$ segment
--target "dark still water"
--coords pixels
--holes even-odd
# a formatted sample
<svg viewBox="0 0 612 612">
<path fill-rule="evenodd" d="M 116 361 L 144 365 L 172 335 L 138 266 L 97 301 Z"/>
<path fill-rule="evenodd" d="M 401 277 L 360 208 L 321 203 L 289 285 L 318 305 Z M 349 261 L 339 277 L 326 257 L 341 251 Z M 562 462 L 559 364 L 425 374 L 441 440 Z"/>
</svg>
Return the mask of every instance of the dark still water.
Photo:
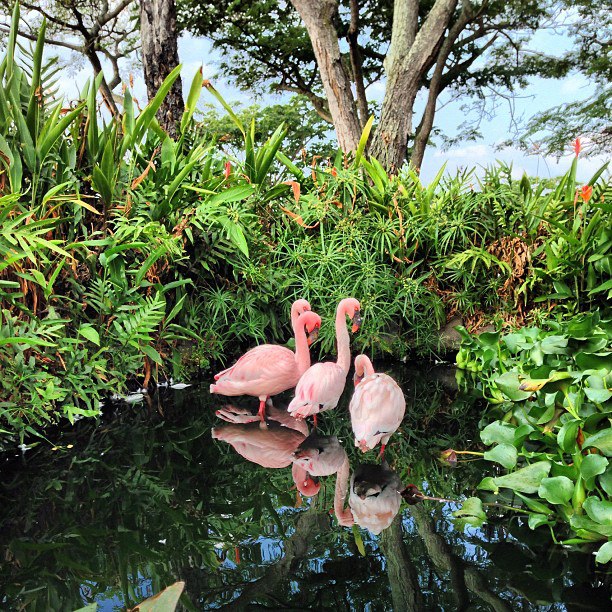
<svg viewBox="0 0 612 612">
<path fill-rule="evenodd" d="M 271 422 L 266 435 L 282 433 L 262 451 L 258 423 L 231 425 L 214 415 L 230 398 L 210 397 L 206 383 L 123 408 L 98 423 L 82 422 L 52 441 L 57 447 L 41 444 L 16 456 L 2 457 L 0 505 L 0 610 L 74 610 L 96 601 L 99 610 L 127 609 L 179 579 L 187 583 L 181 603 L 185 609 L 272 610 L 604 610 L 609 605 L 608 576 L 596 570 L 590 549 L 576 550 L 554 545 L 545 527 L 531 532 L 519 515 L 509 513 L 492 516 L 483 529 L 461 528 L 453 523 L 454 503 L 429 501 L 395 510 L 385 507 L 378 518 L 390 525 L 377 536 L 365 528 L 339 526 L 333 514 L 336 475 L 320 476 L 318 494 L 309 498 L 297 492 L 288 456 L 306 434 Z M 482 406 L 466 395 L 456 395 L 452 370 L 429 370 L 403 364 L 388 370 L 401 384 L 407 399 L 406 416 L 399 432 L 392 437 L 385 458 L 403 485 L 413 483 L 430 496 L 453 500 L 471 496 L 483 476 L 492 473 L 492 464 L 480 461 L 460 463 L 455 469 L 441 465 L 435 457 L 445 448 L 475 448 Z M 353 385 L 348 385 L 340 407 L 319 417 L 319 432 L 337 436 L 348 454 L 352 473 L 360 462 L 379 463 L 375 450 L 364 455 L 353 446 L 347 408 Z M 240 398 L 225 418 L 248 420 L 238 408 L 258 408 L 255 398 Z"/>
</svg>

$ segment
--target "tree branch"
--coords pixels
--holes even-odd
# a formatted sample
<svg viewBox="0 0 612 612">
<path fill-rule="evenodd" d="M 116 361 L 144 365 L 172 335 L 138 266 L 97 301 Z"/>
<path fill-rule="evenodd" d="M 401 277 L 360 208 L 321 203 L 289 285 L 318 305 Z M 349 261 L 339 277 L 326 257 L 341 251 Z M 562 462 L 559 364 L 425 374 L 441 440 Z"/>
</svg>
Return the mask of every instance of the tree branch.
<svg viewBox="0 0 612 612">
<path fill-rule="evenodd" d="M 67 48 L 71 50 L 76 51 L 80 53 L 84 53 L 84 47 L 70 43 L 45 37 L 44 39 L 45 43 L 50 44 L 56 46 Z M 38 40 L 38 36 L 29 33 L 19 29 L 17 34 L 29 40 L 36 41 Z M 0 30 L 6 32 L 10 32 L 10 27 L 4 24 L 0 24 Z"/>
<path fill-rule="evenodd" d="M 358 0 L 350 0 L 350 8 L 351 16 L 349 29 L 347 35 L 347 39 L 349 43 L 351 66 L 356 89 L 357 99 L 357 107 L 361 128 L 363 129 L 368 119 L 369 114 L 362 67 L 362 60 L 358 41 L 359 27 L 359 4 Z"/>
<path fill-rule="evenodd" d="M 316 94 L 309 90 L 289 85 L 284 83 L 274 85 L 274 89 L 280 91 L 285 91 L 304 95 L 312 104 L 316 113 L 325 121 L 331 124 L 334 124 L 328 108 L 326 99 L 316 95 Z"/>
</svg>

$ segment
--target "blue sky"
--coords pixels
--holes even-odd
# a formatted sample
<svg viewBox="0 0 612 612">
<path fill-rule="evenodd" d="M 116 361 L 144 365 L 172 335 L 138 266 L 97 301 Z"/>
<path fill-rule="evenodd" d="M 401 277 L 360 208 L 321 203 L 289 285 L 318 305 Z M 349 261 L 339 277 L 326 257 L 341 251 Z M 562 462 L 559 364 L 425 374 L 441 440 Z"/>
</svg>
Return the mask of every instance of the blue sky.
<svg viewBox="0 0 612 612">
<path fill-rule="evenodd" d="M 506 103 L 501 103 L 491 118 L 483 121 L 481 128 L 483 139 L 475 142 L 464 142 L 447 151 L 437 148 L 428 148 L 420 175 L 426 183 L 434 176 L 445 162 L 448 173 L 453 173 L 459 168 L 476 166 L 482 173 L 482 168 L 499 160 L 512 164 L 514 176 L 521 176 L 525 170 L 528 174 L 546 177 L 559 175 L 567 171 L 574 156 L 568 144 L 568 154 L 558 159 L 552 157 L 528 156 L 513 148 L 496 149 L 498 144 L 508 138 L 511 121 L 510 106 Z M 193 74 L 202 64 L 204 77 L 211 79 L 215 86 L 229 102 L 239 101 L 244 105 L 281 101 L 281 96 L 267 95 L 263 97 L 242 92 L 231 86 L 221 78 L 216 78 L 215 55 L 210 42 L 204 39 L 185 35 L 179 40 L 179 54 L 183 67 L 183 85 L 186 95 Z M 580 74 L 571 74 L 566 78 L 556 81 L 533 78 L 528 86 L 514 102 L 514 116 L 527 118 L 537 112 L 559 104 L 585 98 L 593 92 L 593 86 Z M 454 134 L 465 118 L 461 100 L 448 100 L 441 96 L 440 103 L 441 108 L 436 115 L 436 123 L 446 134 Z M 61 82 L 62 91 L 67 98 L 74 97 L 90 75 L 90 66 L 85 62 L 76 65 L 69 56 L 64 55 L 73 67 L 64 72 Z M 544 31 L 537 34 L 533 45 L 555 54 L 562 52 L 567 43 L 566 39 L 556 34 Z M 122 76 L 126 79 L 131 71 L 134 75 L 134 94 L 142 103 L 146 98 L 146 91 L 139 68 L 125 63 Z M 581 180 L 587 181 L 607 159 L 600 157 L 580 160 L 578 175 Z M 372 86 L 368 92 L 370 99 L 381 99 L 384 92 L 384 82 Z M 203 90 L 201 104 L 212 104 L 214 99 Z"/>
</svg>

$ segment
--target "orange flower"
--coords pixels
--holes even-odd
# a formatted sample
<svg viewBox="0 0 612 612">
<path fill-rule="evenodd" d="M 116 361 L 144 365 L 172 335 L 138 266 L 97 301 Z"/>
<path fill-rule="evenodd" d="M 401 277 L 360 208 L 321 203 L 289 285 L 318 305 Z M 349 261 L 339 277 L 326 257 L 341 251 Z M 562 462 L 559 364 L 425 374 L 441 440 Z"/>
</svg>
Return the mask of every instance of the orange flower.
<svg viewBox="0 0 612 612">
<path fill-rule="evenodd" d="M 585 185 L 581 188 L 580 193 L 580 195 L 582 199 L 585 203 L 588 203 L 592 196 L 593 188 L 593 187 L 589 185 Z"/>
<path fill-rule="evenodd" d="M 230 161 L 226 161 L 225 164 L 224 172 L 224 176 L 226 180 L 228 179 L 231 173 L 232 166 Z"/>
<path fill-rule="evenodd" d="M 581 148 L 581 143 L 580 138 L 576 138 L 573 144 L 574 152 L 575 152 L 575 156 L 578 157 L 582 147 Z"/>
<path fill-rule="evenodd" d="M 336 168 L 332 166 L 331 171 L 332 176 L 336 177 L 338 173 L 337 172 Z"/>
</svg>

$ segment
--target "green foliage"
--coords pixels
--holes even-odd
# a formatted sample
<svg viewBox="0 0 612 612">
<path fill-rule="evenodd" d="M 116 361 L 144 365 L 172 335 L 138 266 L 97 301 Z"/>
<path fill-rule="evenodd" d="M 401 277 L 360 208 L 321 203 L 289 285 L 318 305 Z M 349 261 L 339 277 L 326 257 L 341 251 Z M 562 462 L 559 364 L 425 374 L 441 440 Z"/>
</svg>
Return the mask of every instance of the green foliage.
<svg viewBox="0 0 612 612">
<path fill-rule="evenodd" d="M 309 167 L 281 146 L 297 147 L 306 135 L 293 126 L 306 115 L 302 105 L 268 111 L 255 119 L 253 110 L 234 112 L 197 70 L 193 78 L 178 138 L 168 138 L 154 117 L 180 69 L 173 70 L 151 102 L 140 111 L 126 88 L 119 117 L 109 121 L 98 111 L 100 76 L 85 87 L 78 102 L 70 106 L 54 96 L 54 64 L 44 62 L 42 37 L 30 53 L 18 53 L 15 26 L 0 68 L 0 364 L 0 430 L 23 437 L 58 419 L 97 414 L 99 402 L 107 396 L 162 378 L 196 375 L 214 359 L 226 362 L 255 343 L 289 340 L 288 312 L 293 299 L 306 297 L 325 320 L 315 358 L 334 353 L 334 311 L 339 299 L 354 294 L 362 303 L 365 324 L 353 340 L 353 349 L 404 358 L 410 353 L 427 356 L 439 353 L 439 329 L 454 312 L 482 322 L 496 317 L 520 323 L 554 305 L 566 316 L 603 305 L 610 291 L 610 208 L 604 168 L 591 179 L 592 198 L 581 198 L 576 179 L 577 164 L 555 184 L 511 177 L 511 168 L 499 164 L 478 180 L 469 171 L 449 178 L 442 169 L 428 186 L 410 167 L 390 176 L 377 161 L 364 155 L 367 130 L 354 160 L 338 155 Z M 203 87 L 228 111 L 229 120 L 197 121 L 196 104 Z M 509 465 L 515 458 L 504 447 L 491 454 Z M 232 152 L 230 159 L 223 136 L 229 133 Z"/>
<path fill-rule="evenodd" d="M 547 330 L 530 327 L 506 334 L 490 333 L 475 337 L 460 329 L 463 340 L 456 360 L 459 368 L 477 371 L 482 395 L 494 405 L 483 417 L 483 424 L 496 417 L 481 432 L 481 441 L 492 448 L 483 455 L 485 459 L 502 465 L 510 473 L 481 481 L 480 489 L 505 494 L 509 491 L 519 497 L 519 507 L 530 513 L 529 524 L 532 529 L 548 524 L 553 532 L 559 522 L 568 522 L 575 534 L 575 543 L 612 538 L 610 505 L 609 458 L 612 454 L 612 322 L 595 312 L 561 323 L 549 322 Z M 603 548 L 600 557 L 606 554 Z"/>
</svg>

